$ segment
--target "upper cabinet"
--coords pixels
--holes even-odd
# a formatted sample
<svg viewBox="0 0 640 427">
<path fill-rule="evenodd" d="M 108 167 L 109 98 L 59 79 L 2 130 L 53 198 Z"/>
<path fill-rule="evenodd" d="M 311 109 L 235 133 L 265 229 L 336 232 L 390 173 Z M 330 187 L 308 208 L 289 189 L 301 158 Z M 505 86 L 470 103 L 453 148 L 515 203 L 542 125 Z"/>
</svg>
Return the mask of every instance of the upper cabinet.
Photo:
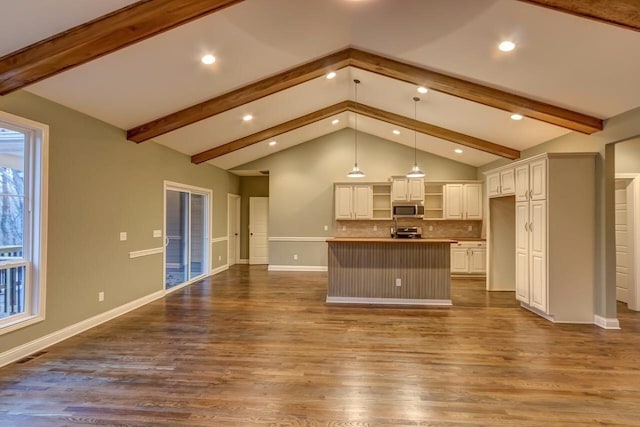
<svg viewBox="0 0 640 427">
<path fill-rule="evenodd" d="M 373 218 L 373 186 L 367 184 L 363 185 L 339 184 L 335 184 L 335 220 L 365 220 Z"/>
<path fill-rule="evenodd" d="M 547 177 L 546 159 L 540 159 L 524 164 L 515 167 L 515 194 L 517 202 L 533 200 L 542 200 L 546 199 L 546 175 Z"/>
<path fill-rule="evenodd" d="M 514 175 L 515 173 L 513 167 L 502 171 L 489 174 L 486 179 L 487 185 L 487 191 L 488 197 L 496 197 L 513 195 L 515 190 L 515 180 Z"/>
<path fill-rule="evenodd" d="M 457 184 L 446 184 L 444 193 L 445 195 L 445 219 L 462 220 L 481 220 L 483 211 L 482 190 L 482 185 L 479 183 Z"/>
<path fill-rule="evenodd" d="M 392 188 L 391 190 L 392 202 L 403 202 L 407 201 L 416 202 L 424 202 L 424 178 L 392 177 Z"/>
</svg>

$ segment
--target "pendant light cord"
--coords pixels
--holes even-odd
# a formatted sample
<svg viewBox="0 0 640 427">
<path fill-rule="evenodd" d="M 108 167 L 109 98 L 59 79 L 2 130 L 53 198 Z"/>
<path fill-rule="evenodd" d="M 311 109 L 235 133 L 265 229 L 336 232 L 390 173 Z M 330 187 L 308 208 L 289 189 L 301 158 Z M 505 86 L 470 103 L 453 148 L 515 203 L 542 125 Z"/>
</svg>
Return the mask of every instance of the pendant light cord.
<svg viewBox="0 0 640 427">
<path fill-rule="evenodd" d="M 414 166 L 417 165 L 417 141 L 416 143 L 417 133 L 415 129 L 414 130 Z M 417 102 L 420 101 L 420 98 L 416 97 L 413 98 L 414 102 L 414 120 L 418 121 L 417 120 Z"/>
<path fill-rule="evenodd" d="M 358 114 L 356 110 L 355 115 L 355 141 L 354 145 L 355 151 L 355 166 L 357 166 L 357 155 L 358 133 Z M 361 81 L 357 79 L 354 79 L 355 87 L 355 106 L 357 111 L 358 101 L 358 85 Z"/>
</svg>

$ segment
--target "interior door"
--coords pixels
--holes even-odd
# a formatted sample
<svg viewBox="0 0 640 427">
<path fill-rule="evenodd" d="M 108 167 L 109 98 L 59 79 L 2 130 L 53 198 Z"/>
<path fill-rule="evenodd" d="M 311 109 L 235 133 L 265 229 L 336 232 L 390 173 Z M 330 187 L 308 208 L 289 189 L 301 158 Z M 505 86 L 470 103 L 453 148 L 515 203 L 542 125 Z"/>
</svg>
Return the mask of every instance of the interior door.
<svg viewBox="0 0 640 427">
<path fill-rule="evenodd" d="M 267 239 L 268 235 L 268 197 L 250 197 L 249 227 L 250 235 L 250 242 L 249 264 L 268 264 L 268 243 Z"/>
<path fill-rule="evenodd" d="M 627 201 L 627 189 L 628 181 L 619 179 L 615 183 L 615 231 L 616 253 L 616 299 L 628 304 L 629 298 L 630 270 L 629 235 Z"/>
<path fill-rule="evenodd" d="M 228 201 L 228 262 L 229 266 L 237 264 L 240 258 L 239 249 L 240 251 L 240 204 L 241 198 L 237 195 L 229 194 Z"/>
</svg>

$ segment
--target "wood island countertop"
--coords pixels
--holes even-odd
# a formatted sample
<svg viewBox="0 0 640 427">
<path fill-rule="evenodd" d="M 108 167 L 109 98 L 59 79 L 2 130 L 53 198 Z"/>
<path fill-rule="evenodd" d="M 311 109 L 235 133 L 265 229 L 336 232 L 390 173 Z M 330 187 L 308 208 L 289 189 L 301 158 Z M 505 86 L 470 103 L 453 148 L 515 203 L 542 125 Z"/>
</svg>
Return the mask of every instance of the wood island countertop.
<svg viewBox="0 0 640 427">
<path fill-rule="evenodd" d="M 325 240 L 329 243 L 413 243 L 418 244 L 441 243 L 457 243 L 457 240 L 449 239 L 420 238 L 371 238 L 355 237 L 351 238 L 343 237 L 335 237 Z"/>
</svg>

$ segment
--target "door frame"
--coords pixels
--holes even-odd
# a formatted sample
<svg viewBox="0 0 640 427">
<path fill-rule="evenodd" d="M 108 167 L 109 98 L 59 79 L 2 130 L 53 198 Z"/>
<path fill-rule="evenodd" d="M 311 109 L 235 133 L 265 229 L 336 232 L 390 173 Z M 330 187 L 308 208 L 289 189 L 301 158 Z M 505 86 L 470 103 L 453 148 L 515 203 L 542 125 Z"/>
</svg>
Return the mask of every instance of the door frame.
<svg viewBox="0 0 640 427">
<path fill-rule="evenodd" d="M 640 173 L 615 173 L 615 179 L 627 180 L 631 182 L 627 187 L 627 203 L 628 217 L 630 225 L 629 236 L 629 247 L 631 254 L 632 278 L 629 288 L 628 308 L 632 310 L 640 312 L 640 247 L 635 243 L 640 241 Z"/>
<path fill-rule="evenodd" d="M 211 240 L 213 219 L 213 191 L 209 189 L 171 181 L 164 180 L 163 185 L 163 253 L 162 288 L 166 295 L 211 275 L 211 268 L 212 246 Z M 167 255 L 166 251 L 167 245 L 166 226 L 167 190 L 180 191 L 204 195 L 207 199 L 205 206 L 205 215 L 207 219 L 205 222 L 205 234 L 204 238 L 205 244 L 204 262 L 203 269 L 204 273 L 169 289 L 166 288 L 166 267 Z"/>
<path fill-rule="evenodd" d="M 236 241 L 235 260 L 235 264 L 240 264 L 241 227 L 241 196 L 233 193 L 227 193 L 227 258 L 229 266 L 233 265 L 228 261 L 232 259 L 231 254 L 231 247 L 230 242 L 233 237 L 230 227 L 231 223 L 231 208 L 233 202 L 236 206 L 236 222 L 238 231 L 238 235 Z"/>
</svg>

